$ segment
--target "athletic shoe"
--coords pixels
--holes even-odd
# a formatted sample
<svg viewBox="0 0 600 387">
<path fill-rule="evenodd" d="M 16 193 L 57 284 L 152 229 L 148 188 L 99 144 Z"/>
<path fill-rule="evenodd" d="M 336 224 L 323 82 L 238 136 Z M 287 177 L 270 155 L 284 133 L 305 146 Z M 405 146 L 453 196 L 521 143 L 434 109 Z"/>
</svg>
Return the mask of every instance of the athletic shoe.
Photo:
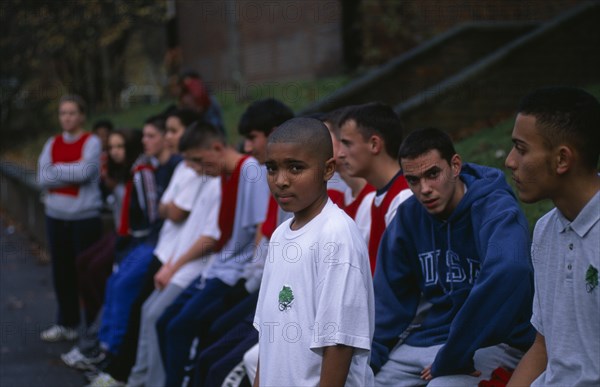
<svg viewBox="0 0 600 387">
<path fill-rule="evenodd" d="M 65 364 L 73 368 L 80 370 L 92 370 L 96 369 L 95 365 L 102 361 L 106 355 L 103 352 L 99 351 L 96 357 L 87 357 L 75 346 L 67 353 L 61 355 L 61 358 Z"/>
<path fill-rule="evenodd" d="M 76 329 L 63 326 L 59 325 L 53 325 L 53 326 L 41 332 L 40 337 L 43 340 L 49 342 L 68 341 L 72 341 L 78 339 L 78 332 Z"/>
<path fill-rule="evenodd" d="M 246 369 L 245 368 L 243 360 L 235 367 L 231 370 L 222 383 L 222 387 L 239 387 L 245 379 L 247 379 Z"/>
<path fill-rule="evenodd" d="M 107 373 L 101 372 L 91 382 L 87 387 L 123 387 L 127 385 L 122 382 L 115 380 L 111 375 Z"/>
</svg>

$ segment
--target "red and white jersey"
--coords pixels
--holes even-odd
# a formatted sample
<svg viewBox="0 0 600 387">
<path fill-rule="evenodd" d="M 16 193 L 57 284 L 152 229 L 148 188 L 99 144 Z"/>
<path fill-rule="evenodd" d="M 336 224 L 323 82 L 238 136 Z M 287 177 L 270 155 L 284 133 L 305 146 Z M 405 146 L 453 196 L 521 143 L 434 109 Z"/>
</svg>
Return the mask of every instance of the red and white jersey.
<svg viewBox="0 0 600 387">
<path fill-rule="evenodd" d="M 344 209 L 346 205 L 346 197 L 348 196 L 348 192 L 351 191 L 350 187 L 348 186 L 339 173 L 335 172 L 331 179 L 327 183 L 327 192 L 330 199 L 337 205 L 342 209 Z"/>
<path fill-rule="evenodd" d="M 394 178 L 392 183 L 387 186 L 384 192 L 373 191 L 367 194 L 359 206 L 356 213 L 355 220 L 361 233 L 365 238 L 369 247 L 369 255 L 372 272 L 374 272 L 378 247 L 383 233 L 395 215 L 397 209 L 400 204 L 412 195 L 404 177 L 400 174 Z"/>
</svg>

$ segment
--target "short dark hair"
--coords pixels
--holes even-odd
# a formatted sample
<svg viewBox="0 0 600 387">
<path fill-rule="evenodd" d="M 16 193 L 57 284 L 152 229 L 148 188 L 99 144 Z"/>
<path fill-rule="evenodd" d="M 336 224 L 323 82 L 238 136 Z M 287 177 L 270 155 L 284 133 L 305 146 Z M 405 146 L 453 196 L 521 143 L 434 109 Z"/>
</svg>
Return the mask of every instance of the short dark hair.
<svg viewBox="0 0 600 387">
<path fill-rule="evenodd" d="M 268 138 L 268 144 L 279 143 L 297 143 L 311 150 L 325 160 L 333 157 L 333 148 L 331 136 L 328 129 L 323 122 L 315 118 L 303 117 L 297 117 L 289 120 L 283 123 L 275 129 Z"/>
<path fill-rule="evenodd" d="M 227 145 L 225 136 L 221 130 L 209 122 L 203 121 L 196 121 L 186 128 L 179 142 L 178 148 L 181 153 L 191 149 L 204 148 L 208 148 L 214 141 Z"/>
<path fill-rule="evenodd" d="M 263 132 L 267 137 L 273 129 L 273 128 L 294 117 L 293 111 L 286 105 L 280 101 L 272 98 L 259 100 L 252 103 L 245 111 L 240 119 L 238 130 L 239 134 L 246 136 L 253 130 Z"/>
<path fill-rule="evenodd" d="M 331 127 L 331 130 L 334 134 L 337 139 L 341 138 L 340 137 L 340 126 L 339 124 L 340 120 L 344 115 L 347 110 L 352 108 L 354 106 L 345 106 L 336 109 L 327 113 L 326 117 L 324 121 L 329 123 Z"/>
<path fill-rule="evenodd" d="M 354 120 L 365 141 L 374 134 L 378 134 L 383 140 L 385 144 L 386 153 L 392 158 L 396 158 L 399 147 L 402 141 L 402 124 L 399 117 L 390 106 L 379 102 L 373 102 L 348 108 L 340 118 L 338 122 L 340 127 L 350 120 Z"/>
<path fill-rule="evenodd" d="M 186 128 L 195 122 L 201 119 L 201 115 L 197 112 L 191 109 L 186 108 L 177 109 L 169 112 L 166 118 L 168 118 L 172 116 L 177 117 Z"/>
<path fill-rule="evenodd" d="M 562 143 L 567 143 L 573 146 L 581 155 L 586 166 L 595 169 L 600 155 L 600 104 L 595 97 L 583 90 L 574 87 L 557 86 L 537 89 L 523 98 L 518 108 L 518 113 L 534 116 L 536 120 L 536 126 L 548 148 L 553 148 Z"/>
<path fill-rule="evenodd" d="M 398 152 L 398 160 L 405 159 L 414 159 L 432 150 L 437 150 L 440 154 L 442 158 L 450 164 L 452 158 L 456 153 L 452 140 L 446 132 L 436 128 L 420 128 L 409 133 L 402 143 Z"/>
<path fill-rule="evenodd" d="M 153 126 L 161 132 L 164 133 L 166 132 L 165 119 L 166 118 L 162 115 L 155 115 L 148 118 L 144 121 L 144 125 L 151 125 Z"/>
<path fill-rule="evenodd" d="M 100 128 L 106 128 L 110 133 L 114 128 L 113 124 L 110 120 L 104 119 L 100 120 L 95 121 L 92 127 L 92 131 L 94 131 L 94 132 Z"/>
</svg>

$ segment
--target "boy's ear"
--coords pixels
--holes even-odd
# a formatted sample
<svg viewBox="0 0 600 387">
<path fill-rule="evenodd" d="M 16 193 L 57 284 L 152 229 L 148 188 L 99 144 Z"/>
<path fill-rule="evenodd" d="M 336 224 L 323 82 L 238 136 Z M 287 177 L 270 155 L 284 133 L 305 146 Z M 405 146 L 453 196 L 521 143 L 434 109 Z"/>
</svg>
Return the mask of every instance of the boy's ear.
<svg viewBox="0 0 600 387">
<path fill-rule="evenodd" d="M 372 135 L 369 139 L 368 141 L 370 146 L 371 152 L 374 154 L 378 154 L 384 151 L 384 144 L 382 138 L 376 135 Z"/>
<path fill-rule="evenodd" d="M 220 142 L 218 141 L 214 141 L 211 145 L 212 150 L 213 150 L 217 152 L 222 152 L 224 148 L 224 145 Z"/>
<path fill-rule="evenodd" d="M 334 157 L 332 157 L 325 162 L 324 178 L 324 182 L 330 180 L 335 172 L 336 166 L 336 161 Z"/>
<path fill-rule="evenodd" d="M 462 167 L 462 160 L 459 154 L 455 154 L 451 159 L 451 163 L 450 164 L 454 178 L 458 177 L 461 171 Z"/>
<path fill-rule="evenodd" d="M 556 173 L 561 175 L 567 172 L 571 167 L 575 161 L 575 155 L 572 149 L 566 145 L 562 145 L 558 147 L 556 155 L 555 154 L 556 160 Z"/>
</svg>

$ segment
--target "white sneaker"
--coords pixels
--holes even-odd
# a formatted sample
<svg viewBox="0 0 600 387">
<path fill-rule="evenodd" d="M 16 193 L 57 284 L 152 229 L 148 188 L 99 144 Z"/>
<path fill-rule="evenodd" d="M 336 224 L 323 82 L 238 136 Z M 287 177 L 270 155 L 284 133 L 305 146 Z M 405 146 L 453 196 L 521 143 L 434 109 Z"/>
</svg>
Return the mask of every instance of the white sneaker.
<svg viewBox="0 0 600 387">
<path fill-rule="evenodd" d="M 123 387 L 127 385 L 122 382 L 115 380 L 109 373 L 100 372 L 97 377 L 93 379 L 87 387 Z"/>
<path fill-rule="evenodd" d="M 76 369 L 85 371 L 88 370 L 95 370 L 95 365 L 97 364 L 105 358 L 105 354 L 100 351 L 96 357 L 88 357 L 81 353 L 81 352 L 77 346 L 75 346 L 67 353 L 61 355 L 61 358 L 65 364 Z"/>
<path fill-rule="evenodd" d="M 222 383 L 222 387 L 238 387 L 244 380 L 247 376 L 245 367 L 244 366 L 244 362 L 242 361 L 235 367 L 231 370 Z"/>
<path fill-rule="evenodd" d="M 41 332 L 40 337 L 43 340 L 49 342 L 68 341 L 72 341 L 78 339 L 78 333 L 76 329 L 63 326 L 59 325 L 53 325 L 53 326 Z"/>
</svg>

